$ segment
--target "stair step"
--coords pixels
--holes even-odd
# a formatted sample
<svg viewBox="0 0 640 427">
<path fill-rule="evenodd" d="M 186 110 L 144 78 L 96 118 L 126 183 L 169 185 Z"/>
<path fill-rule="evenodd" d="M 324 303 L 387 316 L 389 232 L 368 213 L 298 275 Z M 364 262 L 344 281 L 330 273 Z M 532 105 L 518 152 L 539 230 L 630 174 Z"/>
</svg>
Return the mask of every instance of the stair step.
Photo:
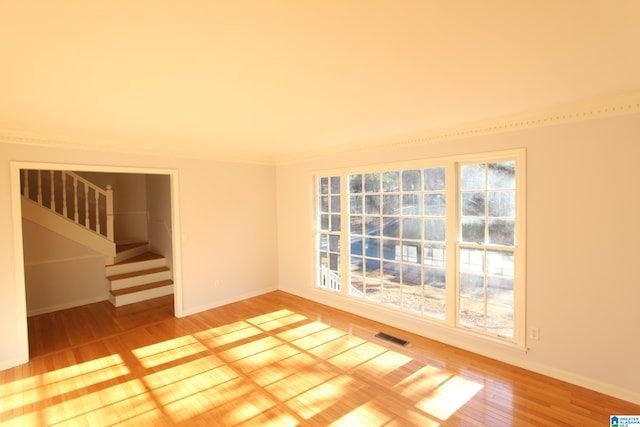
<svg viewBox="0 0 640 427">
<path fill-rule="evenodd" d="M 167 267 L 160 267 L 155 268 L 118 274 L 107 277 L 110 283 L 110 290 L 116 290 L 132 287 L 158 281 L 172 279 L 172 275 L 171 270 Z"/>
<path fill-rule="evenodd" d="M 174 289 L 172 280 L 165 280 L 146 284 L 121 290 L 111 291 L 109 294 L 109 300 L 115 307 L 119 307 L 125 305 L 173 294 Z"/>
<path fill-rule="evenodd" d="M 132 287 L 116 290 L 112 290 L 110 293 L 115 296 L 119 296 L 138 292 L 150 289 L 152 289 L 174 284 L 173 280 L 164 280 L 159 282 L 149 283 Z"/>
<path fill-rule="evenodd" d="M 146 270 L 136 271 L 108 276 L 107 279 L 111 281 L 123 280 L 129 278 L 142 276 L 155 273 L 169 271 L 171 270 L 167 267 L 160 267 L 156 268 L 148 269 Z"/>
<path fill-rule="evenodd" d="M 155 268 L 166 267 L 168 261 L 162 256 L 152 252 L 146 252 L 136 256 L 127 260 L 106 266 L 105 269 L 105 276 L 108 278 L 114 276 L 136 271 L 147 270 Z"/>
</svg>

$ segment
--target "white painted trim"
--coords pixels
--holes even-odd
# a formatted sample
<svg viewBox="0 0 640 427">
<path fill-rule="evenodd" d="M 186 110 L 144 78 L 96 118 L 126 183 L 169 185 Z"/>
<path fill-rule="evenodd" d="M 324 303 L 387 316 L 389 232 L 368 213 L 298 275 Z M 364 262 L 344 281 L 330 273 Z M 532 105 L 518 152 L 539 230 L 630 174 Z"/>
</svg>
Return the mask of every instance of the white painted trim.
<svg viewBox="0 0 640 427">
<path fill-rule="evenodd" d="M 29 317 L 58 311 L 90 304 L 101 302 L 107 300 L 107 294 L 100 297 L 96 297 L 68 302 L 61 304 L 53 306 L 32 310 L 28 310 L 27 315 Z"/>
<path fill-rule="evenodd" d="M 246 293 L 222 300 L 219 300 L 213 303 L 200 306 L 192 308 L 184 312 L 184 316 L 188 316 L 209 310 L 226 305 L 247 299 L 255 297 L 271 292 L 277 291 L 279 289 L 274 286 L 272 287 L 268 287 L 255 291 Z"/>
<path fill-rule="evenodd" d="M 11 208 L 13 222 L 14 246 L 15 291 L 16 299 L 16 323 L 18 326 L 18 340 L 17 347 L 19 350 L 19 355 L 15 365 L 10 365 L 5 367 L 10 367 L 29 362 L 29 351 L 28 336 L 27 315 L 26 292 L 24 264 L 23 230 L 22 225 L 22 199 L 20 185 L 20 169 L 25 167 L 20 163 L 11 161 L 10 165 L 11 201 L 12 199 Z"/>
</svg>

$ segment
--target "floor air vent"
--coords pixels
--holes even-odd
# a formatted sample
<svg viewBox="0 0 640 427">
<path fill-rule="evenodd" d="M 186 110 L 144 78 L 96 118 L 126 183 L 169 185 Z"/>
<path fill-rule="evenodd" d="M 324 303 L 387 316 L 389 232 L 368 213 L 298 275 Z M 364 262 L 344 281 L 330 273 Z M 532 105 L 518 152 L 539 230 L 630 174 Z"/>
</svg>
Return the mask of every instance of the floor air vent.
<svg viewBox="0 0 640 427">
<path fill-rule="evenodd" d="M 377 337 L 400 345 L 405 346 L 410 342 L 390 335 L 382 332 L 380 332 L 375 335 Z"/>
</svg>

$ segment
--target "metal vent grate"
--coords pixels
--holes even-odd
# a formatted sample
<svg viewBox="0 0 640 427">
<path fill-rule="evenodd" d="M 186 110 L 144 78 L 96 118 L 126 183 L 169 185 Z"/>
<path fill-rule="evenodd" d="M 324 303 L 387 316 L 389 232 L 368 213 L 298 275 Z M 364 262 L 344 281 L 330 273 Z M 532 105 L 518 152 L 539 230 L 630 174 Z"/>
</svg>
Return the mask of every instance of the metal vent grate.
<svg viewBox="0 0 640 427">
<path fill-rule="evenodd" d="M 409 341 L 404 340 L 390 335 L 382 332 L 378 332 L 375 336 L 382 339 L 398 344 L 402 346 L 405 346 L 409 344 Z"/>
</svg>

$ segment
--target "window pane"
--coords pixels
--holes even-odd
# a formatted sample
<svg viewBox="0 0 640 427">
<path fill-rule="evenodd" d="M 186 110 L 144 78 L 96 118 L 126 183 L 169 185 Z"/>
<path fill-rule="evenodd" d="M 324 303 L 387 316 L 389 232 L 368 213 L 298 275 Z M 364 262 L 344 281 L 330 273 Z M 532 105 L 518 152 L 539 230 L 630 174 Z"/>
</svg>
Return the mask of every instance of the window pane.
<svg viewBox="0 0 640 427">
<path fill-rule="evenodd" d="M 406 170 L 402 172 L 402 191 L 420 191 L 421 186 L 420 185 L 420 170 Z"/>
<path fill-rule="evenodd" d="M 399 240 L 383 239 L 383 258 L 387 260 L 400 260 L 402 252 Z"/>
<path fill-rule="evenodd" d="M 329 192 L 329 181 L 328 177 L 323 177 L 318 180 L 318 190 L 320 194 L 328 194 Z"/>
<path fill-rule="evenodd" d="M 403 224 L 402 231 L 402 238 L 405 239 L 416 239 L 414 240 L 422 239 L 422 232 L 421 228 L 422 222 L 419 218 L 403 218 L 402 223 Z"/>
<path fill-rule="evenodd" d="M 487 307 L 486 326 L 488 331 L 507 337 L 513 337 L 514 333 L 514 320 L 513 316 L 514 302 L 514 284 L 513 279 L 490 277 L 487 278 Z"/>
<path fill-rule="evenodd" d="M 349 175 L 349 193 L 362 193 L 362 175 L 358 174 L 353 174 L 355 175 Z"/>
<path fill-rule="evenodd" d="M 514 277 L 514 256 L 513 252 L 507 251 L 487 251 L 487 274 L 510 277 Z"/>
<path fill-rule="evenodd" d="M 379 192 L 380 190 L 380 174 L 378 173 L 367 173 L 369 174 L 365 174 L 365 192 Z"/>
<path fill-rule="evenodd" d="M 329 228 L 329 215 L 325 214 L 321 214 L 319 219 L 320 221 L 320 223 L 319 228 L 322 230 L 328 230 Z"/>
<path fill-rule="evenodd" d="M 445 190 L 445 167 L 439 167 L 437 168 L 429 168 L 424 170 L 424 191 L 440 191 Z"/>
<path fill-rule="evenodd" d="M 481 273 L 481 275 L 484 271 L 484 250 L 480 249 L 460 248 L 460 269 L 462 272 Z"/>
<path fill-rule="evenodd" d="M 416 312 L 422 312 L 422 270 L 420 266 L 403 266 L 402 281 L 403 285 L 402 290 L 402 305 L 405 309 Z"/>
<path fill-rule="evenodd" d="M 425 215 L 432 216 L 444 216 L 446 211 L 446 205 L 445 194 L 426 194 L 424 203 Z"/>
<path fill-rule="evenodd" d="M 340 252 L 340 236 L 334 235 L 330 235 L 329 238 L 329 250 L 332 252 Z"/>
<path fill-rule="evenodd" d="M 384 172 L 382 176 L 383 186 L 383 192 L 395 192 L 399 190 L 399 172 L 395 171 L 389 172 Z"/>
<path fill-rule="evenodd" d="M 384 215 L 395 215 L 399 214 L 399 207 L 400 195 L 391 195 L 385 194 L 383 197 L 383 209 L 382 211 Z"/>
<path fill-rule="evenodd" d="M 461 178 L 461 188 L 464 190 L 478 190 L 485 189 L 485 164 L 474 164 L 470 165 L 465 165 L 461 166 L 460 172 Z"/>
<path fill-rule="evenodd" d="M 362 234 L 363 232 L 363 217 L 361 216 L 350 216 L 350 232 L 353 234 Z"/>
<path fill-rule="evenodd" d="M 434 241 L 445 241 L 445 234 L 446 230 L 445 225 L 445 219 L 432 219 L 428 218 L 424 220 L 425 227 L 424 225 L 425 240 Z"/>
<path fill-rule="evenodd" d="M 369 216 L 365 217 L 365 233 L 366 235 L 375 236 L 379 236 L 380 234 L 380 218 L 378 217 L 367 217 Z"/>
<path fill-rule="evenodd" d="M 384 217 L 383 220 L 383 236 L 388 237 L 399 237 L 399 218 L 395 217 Z"/>
<path fill-rule="evenodd" d="M 319 211 L 324 213 L 329 212 L 329 197 L 327 196 L 321 196 L 319 199 Z"/>
<path fill-rule="evenodd" d="M 462 218 L 462 235 L 461 237 L 463 242 L 484 243 L 485 239 L 485 219 L 466 218 Z"/>
<path fill-rule="evenodd" d="M 363 239 L 359 237 L 355 237 L 354 239 L 352 236 L 350 243 L 350 254 L 353 255 L 358 255 L 362 256 L 363 254 L 362 249 L 363 251 Z"/>
<path fill-rule="evenodd" d="M 350 213 L 353 214 L 359 214 L 363 213 L 363 208 L 362 204 L 363 200 L 362 196 L 350 196 Z"/>
<path fill-rule="evenodd" d="M 322 251 L 327 251 L 328 249 L 328 236 L 325 234 L 320 234 L 318 240 L 318 248 Z"/>
<path fill-rule="evenodd" d="M 423 252 L 423 260 L 424 264 L 428 266 L 439 267 L 445 267 L 446 261 L 446 254 L 445 245 L 439 244 L 425 244 Z"/>
<path fill-rule="evenodd" d="M 515 189 L 515 161 L 508 161 L 510 162 L 490 163 L 488 166 L 488 189 Z"/>
<path fill-rule="evenodd" d="M 341 217 L 338 213 L 338 215 L 331 215 L 331 231 L 340 231 L 341 229 Z"/>
<path fill-rule="evenodd" d="M 489 243 L 494 244 L 509 246 L 513 246 L 515 241 L 515 220 L 508 220 L 498 219 L 496 220 L 489 220 Z"/>
<path fill-rule="evenodd" d="M 335 176 L 330 178 L 331 188 L 331 193 L 334 194 L 339 194 L 340 192 L 340 178 L 339 176 Z"/>
<path fill-rule="evenodd" d="M 383 286 L 383 297 L 382 302 L 394 306 L 400 306 L 402 296 L 401 295 L 401 289 L 400 285 L 401 277 L 401 272 L 400 265 L 396 263 L 385 263 L 383 267 L 383 275 L 384 279 Z"/>
<path fill-rule="evenodd" d="M 446 312 L 446 274 L 444 270 L 425 268 L 424 270 L 423 289 L 423 312 L 426 314 L 437 318 L 444 319 Z"/>
<path fill-rule="evenodd" d="M 489 204 L 488 211 L 490 217 L 515 217 L 515 193 L 514 189 L 509 191 L 495 191 L 489 192 Z"/>
<path fill-rule="evenodd" d="M 482 275 L 460 272 L 460 293 L 459 320 L 461 324 L 484 329 L 485 325 L 485 304 L 484 279 Z"/>
<path fill-rule="evenodd" d="M 420 200 L 421 196 L 418 194 L 404 194 L 402 197 L 402 215 L 420 215 Z"/>
<path fill-rule="evenodd" d="M 365 213 L 368 214 L 380 214 L 380 196 L 378 195 L 368 195 L 366 196 L 365 197 Z"/>
<path fill-rule="evenodd" d="M 365 238 L 365 256 L 375 258 L 380 258 L 381 254 L 380 249 L 380 239 L 376 238 Z"/>
<path fill-rule="evenodd" d="M 466 192 L 462 194 L 462 216 L 485 216 L 485 192 Z"/>
<path fill-rule="evenodd" d="M 339 213 L 341 211 L 341 207 L 340 196 L 331 196 L 331 212 L 335 213 Z"/>
</svg>

